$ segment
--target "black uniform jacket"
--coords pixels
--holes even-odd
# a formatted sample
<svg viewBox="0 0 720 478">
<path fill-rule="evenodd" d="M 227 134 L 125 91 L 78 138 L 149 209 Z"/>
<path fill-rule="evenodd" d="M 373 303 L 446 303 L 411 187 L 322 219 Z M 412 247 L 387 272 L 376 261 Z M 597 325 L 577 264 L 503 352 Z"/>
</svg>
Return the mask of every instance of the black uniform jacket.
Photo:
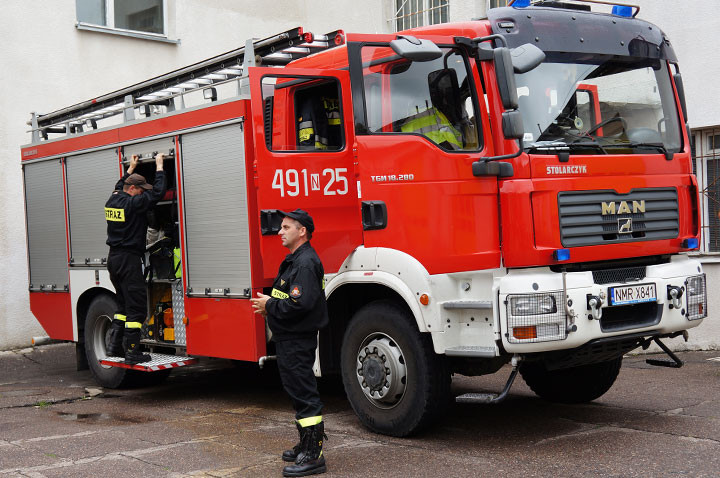
<svg viewBox="0 0 720 478">
<path fill-rule="evenodd" d="M 286 256 L 285 260 L 281 263 L 278 274 L 273 284 L 272 297 L 266 304 L 268 323 L 273 335 L 272 340 L 280 341 L 306 337 L 314 337 L 320 328 L 328 324 L 328 316 L 326 299 L 324 291 L 324 271 L 321 261 L 310 244 L 306 242 L 293 253 Z"/>
<path fill-rule="evenodd" d="M 111 248 L 117 248 L 141 254 L 145 254 L 146 244 L 147 220 L 146 214 L 148 210 L 155 206 L 165 193 L 165 177 L 163 171 L 156 171 L 155 176 L 155 181 L 152 189 L 134 197 L 123 191 L 124 181 L 129 176 L 126 172 L 115 186 L 115 190 L 105 204 L 105 212 L 107 224 L 107 232 L 108 238 L 106 242 Z"/>
</svg>

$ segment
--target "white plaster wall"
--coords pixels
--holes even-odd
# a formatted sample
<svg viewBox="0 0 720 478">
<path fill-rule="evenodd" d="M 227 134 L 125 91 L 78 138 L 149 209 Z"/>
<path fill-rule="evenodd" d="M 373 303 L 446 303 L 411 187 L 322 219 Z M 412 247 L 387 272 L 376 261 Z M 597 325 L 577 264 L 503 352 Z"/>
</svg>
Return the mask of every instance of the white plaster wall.
<svg viewBox="0 0 720 478">
<path fill-rule="evenodd" d="M 242 0 L 168 0 L 169 34 L 182 42 L 177 45 L 76 29 L 75 0 L 3 0 L 0 21 L 3 43 L 0 52 L 0 171 L 0 350 L 29 345 L 32 336 L 46 334 L 29 311 L 24 213 L 19 147 L 30 142 L 27 123 L 31 111 L 46 113 L 132 84 L 244 45 L 248 37 L 265 37 L 299 25 L 319 35 L 339 28 L 349 32 L 387 32 L 386 0 L 366 0 L 360 3 L 350 0 L 323 2 L 308 0 L 262 2 Z"/>
<path fill-rule="evenodd" d="M 720 0 L 643 0 L 638 2 L 641 9 L 638 17 L 656 24 L 668 36 L 678 58 L 686 93 L 690 126 L 694 129 L 707 126 L 720 125 L 720 80 L 720 64 L 717 60 L 717 53 L 720 46 L 720 18 L 717 14 L 720 9 Z"/>
</svg>

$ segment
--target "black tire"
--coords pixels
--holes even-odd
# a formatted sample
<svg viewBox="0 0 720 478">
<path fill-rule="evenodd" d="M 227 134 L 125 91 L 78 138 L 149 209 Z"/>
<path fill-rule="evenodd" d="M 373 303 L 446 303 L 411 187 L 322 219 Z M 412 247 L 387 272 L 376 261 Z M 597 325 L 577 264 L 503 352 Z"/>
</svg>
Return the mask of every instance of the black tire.
<svg viewBox="0 0 720 478">
<path fill-rule="evenodd" d="M 96 381 L 105 388 L 121 388 L 135 386 L 143 380 L 140 374 L 149 374 L 149 372 L 135 371 L 117 367 L 109 367 L 98 364 L 100 359 L 106 357 L 106 352 L 109 341 L 109 328 L 117 305 L 111 296 L 103 294 L 94 298 L 89 307 L 85 320 L 84 338 L 86 355 L 89 368 Z"/>
<path fill-rule="evenodd" d="M 345 391 L 351 406 L 363 425 L 375 432 L 387 435 L 402 437 L 418 432 L 433 422 L 446 407 L 445 402 L 449 397 L 451 379 L 444 357 L 434 352 L 429 334 L 424 334 L 419 331 L 414 319 L 408 311 L 399 305 L 388 301 L 375 301 L 363 307 L 355 313 L 344 335 L 341 354 L 342 377 Z"/>
<path fill-rule="evenodd" d="M 537 395 L 546 400 L 561 403 L 585 403 L 597 399 L 610 389 L 618 376 L 622 363 L 622 356 L 615 359 L 607 361 L 558 370 L 548 371 L 542 362 L 523 362 L 520 366 L 520 372 L 525 382 Z"/>
</svg>

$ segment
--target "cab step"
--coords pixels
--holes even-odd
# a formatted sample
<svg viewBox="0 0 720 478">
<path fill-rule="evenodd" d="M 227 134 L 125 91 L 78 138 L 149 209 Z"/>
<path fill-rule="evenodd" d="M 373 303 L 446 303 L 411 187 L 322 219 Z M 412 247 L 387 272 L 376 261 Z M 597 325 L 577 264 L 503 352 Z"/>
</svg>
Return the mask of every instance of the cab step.
<svg viewBox="0 0 720 478">
<path fill-rule="evenodd" d="M 501 393 L 500 394 L 486 393 L 467 393 L 456 397 L 456 403 L 494 404 L 499 404 L 506 398 L 511 387 L 518 373 L 518 369 L 515 365 Z"/>
<path fill-rule="evenodd" d="M 109 357 L 99 360 L 100 365 L 123 368 L 148 372 L 151 372 L 180 367 L 194 364 L 198 362 L 198 359 L 186 356 L 180 356 L 156 353 L 150 353 L 151 361 L 142 363 L 132 364 L 125 363 L 124 357 Z"/>
</svg>

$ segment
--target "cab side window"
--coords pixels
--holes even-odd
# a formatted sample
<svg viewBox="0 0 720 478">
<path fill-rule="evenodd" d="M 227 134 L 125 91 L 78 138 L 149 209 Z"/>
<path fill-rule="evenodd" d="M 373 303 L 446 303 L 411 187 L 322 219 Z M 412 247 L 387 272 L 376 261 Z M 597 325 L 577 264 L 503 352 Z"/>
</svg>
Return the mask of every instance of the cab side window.
<svg viewBox="0 0 720 478">
<path fill-rule="evenodd" d="M 478 150 L 481 144 L 471 85 L 465 59 L 459 51 L 451 48 L 443 48 L 444 55 L 436 60 L 425 62 L 413 62 L 397 57 L 389 47 L 365 47 L 363 52 L 364 82 L 368 129 L 372 133 L 400 133 L 421 135 L 445 150 L 450 151 Z"/>
<path fill-rule="evenodd" d="M 344 137 L 339 83 L 333 79 L 273 77 L 265 77 L 262 84 L 264 111 L 264 120 L 266 144 L 271 151 L 338 151 L 344 147 Z"/>
</svg>

